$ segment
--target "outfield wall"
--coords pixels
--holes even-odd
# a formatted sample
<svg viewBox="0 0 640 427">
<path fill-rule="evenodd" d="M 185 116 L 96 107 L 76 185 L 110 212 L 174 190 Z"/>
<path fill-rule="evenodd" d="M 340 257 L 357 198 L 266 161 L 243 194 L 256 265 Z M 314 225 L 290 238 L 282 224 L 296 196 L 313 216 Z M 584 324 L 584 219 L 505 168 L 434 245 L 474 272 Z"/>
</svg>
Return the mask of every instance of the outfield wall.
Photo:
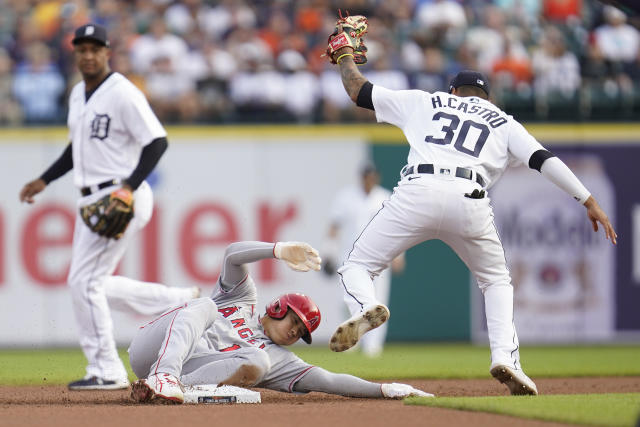
<svg viewBox="0 0 640 427">
<path fill-rule="evenodd" d="M 371 155 L 382 171 L 384 186 L 393 187 L 408 152 L 401 133 L 391 126 L 354 126 L 169 128 L 170 149 L 150 180 L 155 192 L 155 213 L 152 221 L 127 254 L 118 272 L 127 276 L 179 286 L 200 285 L 208 294 L 218 273 L 225 245 L 234 240 L 306 240 L 321 250 L 328 225 L 327 212 L 335 193 L 347 183 L 357 183 L 357 168 Z M 640 245 L 640 216 L 636 186 L 640 171 L 634 164 L 640 153 L 640 126 L 531 126 L 532 132 L 563 158 L 572 159 L 580 174 L 611 213 L 621 239 L 615 250 L 605 245 L 603 239 L 593 239 L 585 228 L 583 208 L 557 194 L 531 171 L 517 172 L 510 187 L 497 187 L 491 192 L 499 217 L 508 221 L 507 257 L 527 266 L 522 288 L 528 292 L 516 296 L 516 322 L 521 311 L 524 324 L 518 324 L 523 341 L 550 338 L 544 331 L 553 326 L 567 333 L 560 339 L 579 341 L 614 338 L 617 330 L 640 330 L 640 319 L 632 304 L 640 298 Z M 0 134 L 0 159 L 3 176 L 0 185 L 0 346 L 74 345 L 75 330 L 65 278 L 69 260 L 76 194 L 69 175 L 51 185 L 33 207 L 18 203 L 18 193 L 23 183 L 41 173 L 63 150 L 67 132 L 62 128 L 1 129 Z M 390 340 L 456 340 L 481 339 L 484 334 L 479 292 L 470 283 L 468 271 L 451 250 L 439 242 L 428 242 L 409 251 L 406 273 L 394 277 L 391 305 Z M 272 261 L 253 265 L 252 273 L 260 285 L 261 305 L 280 293 L 298 290 L 313 296 L 323 311 L 323 320 L 315 342 L 323 343 L 345 315 L 339 283 L 319 273 L 297 274 Z M 116 337 L 121 344 L 128 342 L 142 318 L 115 313 Z M 533 239 L 545 230 L 564 237 Z M 587 281 L 591 294 L 578 291 Z M 550 316 L 550 308 L 561 314 Z M 567 308 L 576 308 L 567 316 Z"/>
</svg>

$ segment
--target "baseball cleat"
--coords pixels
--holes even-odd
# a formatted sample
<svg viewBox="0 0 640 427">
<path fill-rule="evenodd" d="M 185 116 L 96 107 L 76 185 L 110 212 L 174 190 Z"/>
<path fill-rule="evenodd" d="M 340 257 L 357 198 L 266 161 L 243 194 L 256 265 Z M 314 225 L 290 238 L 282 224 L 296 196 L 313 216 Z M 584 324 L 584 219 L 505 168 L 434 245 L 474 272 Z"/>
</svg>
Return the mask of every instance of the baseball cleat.
<svg viewBox="0 0 640 427">
<path fill-rule="evenodd" d="M 158 373 L 160 374 L 151 375 L 146 379 L 139 380 L 133 383 L 131 390 L 131 397 L 135 402 L 142 403 L 169 404 L 182 404 L 184 401 L 184 388 L 176 377 L 167 373 Z"/>
<path fill-rule="evenodd" d="M 490 369 L 491 375 L 509 388 L 511 395 L 539 395 L 535 384 L 523 371 L 504 365 L 496 365 Z"/>
<path fill-rule="evenodd" d="M 331 337 L 329 345 L 331 350 L 335 352 L 342 352 L 356 345 L 362 336 L 367 332 L 378 327 L 388 320 L 390 313 L 388 308 L 384 304 L 379 304 L 370 307 L 363 312 L 356 315 L 346 321 L 339 326 Z"/>
<path fill-rule="evenodd" d="M 72 382 L 68 384 L 68 389 L 73 391 L 94 390 L 116 390 L 128 388 L 130 384 L 128 379 L 114 380 L 107 380 L 94 376 L 91 376 Z"/>
</svg>

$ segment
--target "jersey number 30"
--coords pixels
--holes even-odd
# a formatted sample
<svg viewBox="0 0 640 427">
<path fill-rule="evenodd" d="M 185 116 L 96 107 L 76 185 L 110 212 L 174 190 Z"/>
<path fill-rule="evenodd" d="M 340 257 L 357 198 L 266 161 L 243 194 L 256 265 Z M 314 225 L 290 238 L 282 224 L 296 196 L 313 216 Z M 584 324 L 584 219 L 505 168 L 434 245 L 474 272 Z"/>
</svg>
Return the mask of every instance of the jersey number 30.
<svg viewBox="0 0 640 427">
<path fill-rule="evenodd" d="M 479 155 L 490 133 L 489 129 L 486 125 L 469 120 L 465 120 L 457 133 L 454 145 L 454 149 L 477 158 Z M 425 142 L 441 145 L 449 145 L 452 141 L 460 124 L 460 118 L 454 115 L 441 112 L 437 112 L 433 117 L 433 121 L 445 120 L 449 122 L 443 125 L 441 131 L 445 136 L 441 138 L 436 138 L 430 135 L 425 137 Z M 465 145 L 470 128 L 474 128 L 478 134 L 475 143 L 468 145 L 473 145 L 472 149 Z"/>
</svg>

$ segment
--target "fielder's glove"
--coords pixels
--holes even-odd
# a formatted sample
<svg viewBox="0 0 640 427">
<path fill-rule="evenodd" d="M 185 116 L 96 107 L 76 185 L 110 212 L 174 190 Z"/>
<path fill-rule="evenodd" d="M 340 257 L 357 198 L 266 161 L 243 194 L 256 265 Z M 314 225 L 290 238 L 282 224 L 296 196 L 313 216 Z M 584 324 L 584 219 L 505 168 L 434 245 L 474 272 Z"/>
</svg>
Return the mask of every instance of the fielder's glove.
<svg viewBox="0 0 640 427">
<path fill-rule="evenodd" d="M 368 29 L 368 22 L 367 18 L 361 15 L 347 16 L 343 17 L 341 12 L 339 11 L 340 18 L 336 21 L 336 26 L 333 33 L 328 37 L 328 46 L 326 51 L 326 55 L 332 64 L 336 64 L 339 57 L 336 52 L 345 47 L 349 47 L 353 49 L 353 54 L 354 62 L 358 65 L 366 64 L 367 60 L 366 55 L 367 49 L 362 38 L 366 33 Z"/>
<path fill-rule="evenodd" d="M 320 270 L 321 262 L 318 251 L 305 242 L 277 242 L 274 246 L 274 254 L 275 258 L 285 261 L 290 268 L 296 271 L 306 272 L 312 269 L 318 271 Z"/>
<path fill-rule="evenodd" d="M 410 396 L 425 397 L 434 397 L 434 395 L 415 388 L 411 386 L 406 384 L 396 383 L 390 383 L 388 384 L 381 384 L 381 389 L 384 397 L 387 398 L 398 399 L 402 399 Z"/>
<path fill-rule="evenodd" d="M 93 231 L 100 235 L 108 238 L 119 239 L 124 233 L 134 215 L 134 204 L 133 193 L 129 190 L 125 188 L 120 188 L 107 195 L 93 203 L 80 208 L 80 215 L 87 226 Z"/>
</svg>

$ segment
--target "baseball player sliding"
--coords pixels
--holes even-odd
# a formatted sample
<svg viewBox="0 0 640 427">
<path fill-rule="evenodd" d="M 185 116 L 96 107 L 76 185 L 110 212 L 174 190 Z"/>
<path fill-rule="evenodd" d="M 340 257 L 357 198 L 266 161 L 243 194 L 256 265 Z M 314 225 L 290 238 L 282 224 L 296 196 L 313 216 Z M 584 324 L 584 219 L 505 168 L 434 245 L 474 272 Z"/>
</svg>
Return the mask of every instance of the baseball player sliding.
<svg viewBox="0 0 640 427">
<path fill-rule="evenodd" d="M 372 383 L 350 375 L 333 373 L 308 364 L 283 347 L 302 339 L 310 345 L 312 341 L 311 333 L 319 326 L 321 319 L 320 311 L 310 298 L 302 294 L 292 293 L 283 295 L 267 305 L 265 314 L 261 316 L 256 306 L 257 300 L 256 286 L 245 265 L 259 260 L 276 258 L 285 261 L 290 268 L 297 271 L 319 270 L 321 261 L 317 251 L 306 243 L 298 242 L 237 242 L 228 246 L 225 253 L 222 271 L 211 298 L 202 298 L 188 302 L 165 313 L 139 330 L 129 349 L 131 368 L 140 379 L 133 384 L 131 397 L 137 402 L 184 403 L 183 385 L 215 384 L 220 385 L 253 386 L 287 392 L 304 393 L 314 391 L 357 397 L 402 398 L 408 396 L 433 396 L 408 385 L 395 383 L 385 384 Z"/>
<path fill-rule="evenodd" d="M 344 86 L 349 96 L 358 106 L 374 110 L 378 121 L 390 123 L 402 129 L 410 146 L 407 164 L 401 171 L 401 178 L 393 194 L 355 242 L 348 259 L 338 271 L 348 298 L 352 299 L 352 317 L 338 327 L 330 341 L 331 350 L 343 351 L 355 345 L 364 333 L 383 324 L 390 316 L 388 308 L 376 299 L 371 278 L 387 267 L 390 261 L 407 249 L 426 240 L 439 239 L 448 244 L 465 263 L 476 279 L 484 298 L 491 355 L 490 373 L 507 386 L 512 394 L 537 394 L 536 384 L 522 371 L 519 359 L 519 346 L 513 319 L 513 289 L 503 250 L 493 219 L 493 213 L 487 191 L 498 179 L 511 162 L 523 162 L 551 181 L 584 206 L 595 231 L 602 225 L 606 237 L 615 245 L 617 236 L 607 216 L 590 193 L 564 163 L 547 150 L 516 121 L 489 101 L 489 83 L 483 75 L 474 71 L 462 71 L 453 78 L 448 92 L 429 93 L 417 90 L 392 91 L 371 83 L 355 67 L 366 62 L 366 49 L 361 41 L 369 23 L 363 15 L 338 19 L 335 32 L 330 36 L 327 53 L 331 61 L 338 64 Z"/>
<path fill-rule="evenodd" d="M 158 314 L 171 306 L 198 296 L 197 288 L 166 288 L 112 275 L 132 238 L 150 219 L 153 205 L 152 192 L 145 180 L 167 148 L 166 133 L 141 92 L 122 75 L 111 71 L 108 65 L 110 51 L 106 30 L 99 25 L 87 24 L 78 28 L 72 41 L 76 64 L 83 78 L 70 93 L 68 120 L 70 143 L 59 158 L 38 178 L 26 184 L 20 192 L 20 201 L 33 203 L 35 195 L 43 191 L 50 182 L 74 169 L 74 183 L 81 193 L 75 224 L 71 265 L 68 279 L 81 346 L 88 361 L 85 378 L 68 384 L 71 390 L 117 389 L 129 387 L 126 370 L 118 356 L 113 336 L 109 305 L 144 314 Z"/>
</svg>

